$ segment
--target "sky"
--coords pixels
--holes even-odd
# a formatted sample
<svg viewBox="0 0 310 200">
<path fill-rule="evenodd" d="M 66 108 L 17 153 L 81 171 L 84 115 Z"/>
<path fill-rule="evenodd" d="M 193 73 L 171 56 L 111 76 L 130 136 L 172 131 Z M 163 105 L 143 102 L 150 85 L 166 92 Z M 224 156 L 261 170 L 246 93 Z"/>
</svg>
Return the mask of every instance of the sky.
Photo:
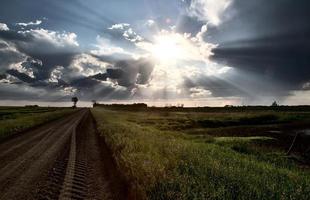
<svg viewBox="0 0 310 200">
<path fill-rule="evenodd" d="M 0 5 L 0 105 L 20 105 L 29 104 L 52 105 L 68 105 L 72 96 L 77 96 L 81 102 L 87 103 L 91 101 L 121 103 L 142 102 L 157 106 L 183 104 L 187 106 L 259 105 L 270 105 L 274 100 L 283 105 L 310 105 L 310 2 L 306 0 L 171 0 L 92 0 L 85 1 L 79 0 L 1 0 Z"/>
</svg>

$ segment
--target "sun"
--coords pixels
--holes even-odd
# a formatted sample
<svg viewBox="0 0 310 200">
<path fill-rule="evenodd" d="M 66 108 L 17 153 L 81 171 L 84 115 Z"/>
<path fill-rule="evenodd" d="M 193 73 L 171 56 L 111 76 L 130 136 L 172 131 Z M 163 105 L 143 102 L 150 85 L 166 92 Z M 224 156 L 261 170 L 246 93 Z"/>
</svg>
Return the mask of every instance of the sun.
<svg viewBox="0 0 310 200">
<path fill-rule="evenodd" d="M 183 52 L 183 48 L 184 48 L 177 38 L 172 35 L 160 35 L 155 37 L 155 41 L 153 45 L 152 52 L 153 56 L 157 59 L 161 61 L 174 61 L 182 58 Z"/>
<path fill-rule="evenodd" d="M 191 61 L 200 61 L 205 58 L 205 55 L 207 51 L 204 46 L 197 44 L 197 38 L 193 37 L 189 34 L 181 34 L 173 32 L 163 31 L 153 36 L 150 42 L 148 41 L 143 41 L 136 44 L 138 48 L 145 51 L 147 56 L 151 56 L 155 60 L 160 63 L 165 64 L 177 64 L 184 62 Z"/>
</svg>

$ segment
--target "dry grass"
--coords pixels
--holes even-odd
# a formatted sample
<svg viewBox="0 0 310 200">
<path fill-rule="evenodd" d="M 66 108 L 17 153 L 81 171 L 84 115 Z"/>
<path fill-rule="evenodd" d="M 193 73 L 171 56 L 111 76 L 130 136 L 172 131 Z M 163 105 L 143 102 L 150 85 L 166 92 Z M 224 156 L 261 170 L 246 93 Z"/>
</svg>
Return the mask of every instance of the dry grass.
<svg viewBox="0 0 310 200">
<path fill-rule="evenodd" d="M 183 130 L 177 129 L 173 130 L 170 119 L 174 121 L 191 120 L 191 116 L 187 113 L 159 115 L 158 114 L 111 111 L 97 108 L 92 110 L 97 122 L 99 130 L 111 149 L 118 166 L 132 186 L 131 190 L 140 194 L 143 199 L 309 199 L 310 189 L 310 172 L 302 170 L 285 158 L 281 152 L 271 153 L 265 156 L 258 149 L 248 145 L 254 140 L 266 140 L 270 138 L 213 138 L 209 136 L 200 137 L 185 134 Z M 149 120 L 153 123 L 144 123 Z"/>
</svg>

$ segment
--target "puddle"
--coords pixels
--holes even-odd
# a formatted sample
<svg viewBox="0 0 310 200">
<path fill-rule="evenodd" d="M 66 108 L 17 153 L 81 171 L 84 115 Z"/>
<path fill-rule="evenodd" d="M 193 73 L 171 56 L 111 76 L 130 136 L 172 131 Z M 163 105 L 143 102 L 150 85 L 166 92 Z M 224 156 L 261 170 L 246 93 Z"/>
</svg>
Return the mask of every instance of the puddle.
<svg viewBox="0 0 310 200">
<path fill-rule="evenodd" d="M 306 136 L 310 136 L 310 129 L 305 129 L 307 130 L 302 130 L 299 132 Z"/>
<path fill-rule="evenodd" d="M 298 132 L 300 136 L 306 137 L 310 137 L 310 129 L 306 129 L 302 130 L 294 130 L 286 131 L 272 130 L 268 131 L 268 133 L 277 134 L 285 134 L 293 136 L 295 136 L 297 132 Z"/>
<path fill-rule="evenodd" d="M 278 134 L 283 133 L 282 131 L 270 130 L 272 131 L 268 131 L 268 133 L 274 133 Z"/>
</svg>

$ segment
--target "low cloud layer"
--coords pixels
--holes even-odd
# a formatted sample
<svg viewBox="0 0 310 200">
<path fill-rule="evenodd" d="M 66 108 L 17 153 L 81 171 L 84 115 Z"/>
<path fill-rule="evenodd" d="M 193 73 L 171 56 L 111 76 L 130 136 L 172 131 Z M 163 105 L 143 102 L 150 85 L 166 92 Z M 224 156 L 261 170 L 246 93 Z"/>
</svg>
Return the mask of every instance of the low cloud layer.
<svg viewBox="0 0 310 200">
<path fill-rule="evenodd" d="M 37 20 L 34 22 L 31 21 L 27 23 L 22 22 L 18 23 L 15 23 L 19 26 L 27 27 L 28 26 L 37 26 L 41 24 L 42 22 L 42 20 Z"/>
</svg>

